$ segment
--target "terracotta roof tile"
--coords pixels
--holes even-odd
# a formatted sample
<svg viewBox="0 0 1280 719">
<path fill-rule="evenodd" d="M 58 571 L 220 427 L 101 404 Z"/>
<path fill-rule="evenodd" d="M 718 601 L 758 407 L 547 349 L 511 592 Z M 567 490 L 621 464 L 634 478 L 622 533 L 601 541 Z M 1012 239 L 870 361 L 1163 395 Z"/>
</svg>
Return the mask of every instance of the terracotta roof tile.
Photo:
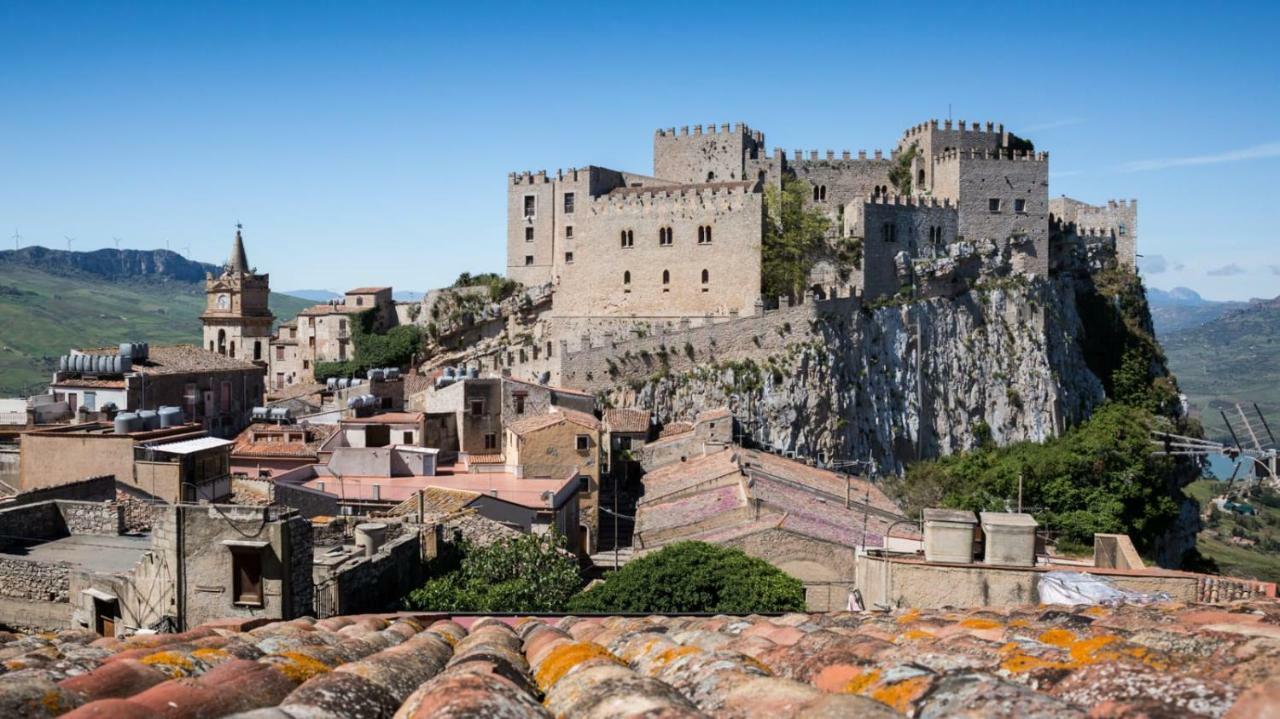
<svg viewBox="0 0 1280 719">
<path fill-rule="evenodd" d="M 561 407 L 540 415 L 535 415 L 518 420 L 508 425 L 508 429 L 518 435 L 526 434 L 558 424 L 563 421 L 568 421 L 591 430 L 600 430 L 600 422 L 594 417 L 585 413 Z"/>
<path fill-rule="evenodd" d="M 649 431 L 651 423 L 651 411 L 639 409 L 605 409 L 604 414 L 604 424 L 609 432 L 643 434 Z"/>
<path fill-rule="evenodd" d="M 1006 717 L 1269 716 L 1280 697 L 1280 682 L 1273 679 L 1279 656 L 1268 631 L 1280 609 L 1272 600 L 1250 600 L 1212 607 L 1174 603 L 1148 606 L 922 610 L 736 617 L 443 618 L 428 614 L 358 615 L 261 623 L 263 619 L 219 621 L 185 633 L 105 640 L 80 630 L 34 635 L 0 632 L 0 655 L 10 669 L 0 677 L 0 712 L 3 716 L 128 717 L 236 716 L 243 719 L 319 716 L 395 716 L 405 718 L 482 716 L 809 717 Z"/>
</svg>

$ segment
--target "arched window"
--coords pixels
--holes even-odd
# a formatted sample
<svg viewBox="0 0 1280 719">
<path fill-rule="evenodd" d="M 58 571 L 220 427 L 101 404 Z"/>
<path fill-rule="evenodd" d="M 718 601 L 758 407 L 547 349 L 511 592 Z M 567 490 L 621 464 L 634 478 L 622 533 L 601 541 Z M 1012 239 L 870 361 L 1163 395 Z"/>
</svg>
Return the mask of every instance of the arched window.
<svg viewBox="0 0 1280 719">
<path fill-rule="evenodd" d="M 209 340 L 209 351 L 214 353 L 215 349 L 215 345 L 213 340 Z"/>
<path fill-rule="evenodd" d="M 624 248 L 630 248 L 634 246 L 634 234 L 632 230 L 624 230 L 620 232 L 621 246 Z"/>
<path fill-rule="evenodd" d="M 812 189 L 813 201 L 817 202 L 820 198 L 820 193 L 818 185 L 814 185 Z"/>
<path fill-rule="evenodd" d="M 702 269 L 701 276 L 702 292 L 707 292 L 709 289 L 709 271 L 706 269 Z"/>
<path fill-rule="evenodd" d="M 917 188 L 922 188 L 925 184 L 925 177 L 926 177 L 924 169 L 920 169 L 918 172 Z"/>
<path fill-rule="evenodd" d="M 629 286 L 631 283 L 631 273 L 628 271 L 624 271 L 623 282 L 624 286 Z"/>
<path fill-rule="evenodd" d="M 229 357 L 234 358 L 235 356 L 235 343 L 233 340 L 230 345 Z"/>
<path fill-rule="evenodd" d="M 821 185 L 816 188 L 815 194 L 816 194 L 815 199 L 821 202 L 825 202 L 827 198 L 827 189 L 825 185 Z"/>
<path fill-rule="evenodd" d="M 662 276 L 663 292 L 669 292 L 670 274 L 668 270 L 664 270 Z"/>
<path fill-rule="evenodd" d="M 660 246 L 672 246 L 673 242 L 673 233 L 672 228 L 669 227 L 659 228 L 659 242 Z"/>
<path fill-rule="evenodd" d="M 226 355 L 226 335 L 225 330 L 219 329 L 217 337 L 217 350 L 219 354 Z"/>
<path fill-rule="evenodd" d="M 261 341 L 254 341 L 254 360 L 259 362 L 262 358 L 262 350 Z"/>
<path fill-rule="evenodd" d="M 712 241 L 712 228 L 709 224 L 705 229 L 705 238 L 706 244 L 710 244 Z"/>
<path fill-rule="evenodd" d="M 709 171 L 707 174 L 707 182 L 711 182 L 715 180 L 715 175 L 714 171 Z"/>
</svg>

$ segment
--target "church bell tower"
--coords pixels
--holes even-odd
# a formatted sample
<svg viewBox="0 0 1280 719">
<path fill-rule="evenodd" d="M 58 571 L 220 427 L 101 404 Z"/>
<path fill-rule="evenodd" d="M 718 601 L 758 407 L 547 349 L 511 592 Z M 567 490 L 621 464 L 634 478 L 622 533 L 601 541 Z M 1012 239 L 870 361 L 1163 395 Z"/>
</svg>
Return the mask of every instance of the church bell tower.
<svg viewBox="0 0 1280 719">
<path fill-rule="evenodd" d="M 241 232 L 242 226 L 238 224 L 231 256 L 220 275 L 216 278 L 210 273 L 206 273 L 206 309 L 200 316 L 203 326 L 203 346 L 209 351 L 266 365 L 274 318 L 269 309 L 269 275 L 253 273 L 247 260 Z"/>
</svg>

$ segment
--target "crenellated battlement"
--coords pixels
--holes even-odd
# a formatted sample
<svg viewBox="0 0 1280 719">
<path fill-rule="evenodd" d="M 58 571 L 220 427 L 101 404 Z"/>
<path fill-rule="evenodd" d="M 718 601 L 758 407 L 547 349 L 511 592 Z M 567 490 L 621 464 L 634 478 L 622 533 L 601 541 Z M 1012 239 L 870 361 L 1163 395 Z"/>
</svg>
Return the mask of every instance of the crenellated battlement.
<svg viewBox="0 0 1280 719">
<path fill-rule="evenodd" d="M 1112 199 L 1107 201 L 1107 207 L 1111 209 L 1132 209 L 1136 211 L 1138 199 L 1131 199 L 1127 200 L 1123 199 Z"/>
<path fill-rule="evenodd" d="M 705 126 L 705 132 L 703 125 L 684 126 L 680 127 L 678 133 L 675 127 L 657 129 L 654 134 L 658 137 L 673 138 L 720 134 L 741 134 L 750 136 L 758 143 L 764 144 L 764 132 L 754 131 L 744 123 L 722 123 L 718 125 L 712 123 Z"/>
<path fill-rule="evenodd" d="M 545 170 L 540 170 L 536 172 L 529 171 L 519 172 L 514 172 L 509 174 L 509 185 L 525 185 L 544 184 L 549 183 L 551 179 Z"/>
<path fill-rule="evenodd" d="M 949 198 L 940 198 L 929 196 L 909 195 L 890 194 L 886 195 L 874 195 L 863 200 L 866 204 L 912 207 L 948 209 L 954 206 Z"/>
<path fill-rule="evenodd" d="M 931 130 L 954 131 L 979 134 L 983 133 L 1004 134 L 1004 125 L 1000 123 L 986 122 L 984 127 L 983 123 L 977 122 L 967 123 L 963 120 L 958 121 L 953 128 L 953 122 L 949 119 L 941 122 L 935 118 L 907 129 L 903 136 L 909 138 L 921 135 Z"/>
<path fill-rule="evenodd" d="M 593 209 L 599 208 L 641 205 L 658 201 L 671 200 L 690 201 L 694 200 L 703 201 L 719 198 L 740 198 L 754 193 L 755 182 L 741 181 L 739 182 L 710 183 L 694 185 L 680 185 L 633 187 L 619 187 L 608 193 L 591 198 L 590 202 Z"/>
<path fill-rule="evenodd" d="M 949 161 L 957 161 L 962 159 L 979 160 L 1000 160 L 1048 162 L 1048 152 L 1041 152 L 1010 150 L 1000 150 L 996 151 L 969 149 L 949 149 L 935 155 L 935 160 L 940 162 Z"/>
<path fill-rule="evenodd" d="M 850 150 L 841 150 L 838 159 L 835 150 L 827 149 L 823 154 L 816 150 L 809 150 L 807 158 L 804 151 L 798 149 L 793 151 L 793 157 L 792 162 L 797 163 L 826 161 L 827 162 L 853 162 L 882 161 L 896 157 L 897 150 L 884 151 L 879 149 L 872 151 L 872 156 L 868 157 L 868 150 L 859 150 L 855 158 Z M 774 148 L 774 155 L 780 158 L 785 158 L 785 152 L 780 148 Z"/>
</svg>

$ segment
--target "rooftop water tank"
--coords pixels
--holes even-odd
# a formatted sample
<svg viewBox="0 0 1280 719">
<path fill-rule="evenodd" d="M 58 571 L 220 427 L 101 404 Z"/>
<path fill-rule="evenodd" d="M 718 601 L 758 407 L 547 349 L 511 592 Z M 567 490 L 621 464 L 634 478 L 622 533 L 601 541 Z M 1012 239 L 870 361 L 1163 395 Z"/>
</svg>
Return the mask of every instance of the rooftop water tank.
<svg viewBox="0 0 1280 719">
<path fill-rule="evenodd" d="M 137 413 L 139 418 L 141 419 L 146 430 L 154 430 L 160 428 L 160 420 L 158 415 L 155 411 L 149 410 L 143 410 Z"/>
<path fill-rule="evenodd" d="M 355 538 L 356 546 L 362 548 L 366 557 L 372 557 L 385 541 L 387 525 L 382 523 L 362 523 L 355 527 Z"/>
<path fill-rule="evenodd" d="M 477 379 L 479 376 L 479 368 L 475 366 L 467 367 L 467 377 L 470 379 Z"/>
<path fill-rule="evenodd" d="M 451 379 L 455 377 L 455 370 L 453 366 L 445 366 L 443 369 L 443 377 Z"/>
<path fill-rule="evenodd" d="M 400 378 L 400 370 L 397 368 L 388 368 L 386 371 L 386 378 L 390 380 L 395 380 Z"/>
<path fill-rule="evenodd" d="M 123 412 L 116 415 L 113 424 L 113 429 L 116 434 L 127 434 L 133 431 L 138 419 L 136 414 L 127 412 Z"/>
<path fill-rule="evenodd" d="M 282 422 L 288 422 L 291 418 L 291 410 L 285 407 L 270 408 L 270 417 L 273 421 Z"/>
<path fill-rule="evenodd" d="M 967 564 L 973 562 L 974 546 L 974 534 L 978 523 L 975 514 L 970 511 L 951 509 L 928 508 L 923 511 L 925 560 L 929 562 Z"/>
<path fill-rule="evenodd" d="M 367 372 L 367 378 L 371 381 L 382 381 L 384 378 L 384 371 L 381 369 L 369 369 Z"/>
<path fill-rule="evenodd" d="M 985 540 L 985 548 L 984 561 L 989 564 L 1024 566 L 1035 566 L 1035 533 L 1038 523 L 1030 514 L 1022 513 L 980 512 L 980 520 Z"/>
<path fill-rule="evenodd" d="M 256 421 L 269 419 L 269 409 L 265 407 L 257 406 L 252 408 L 251 413 L 252 419 Z"/>
<path fill-rule="evenodd" d="M 181 408 L 170 406 L 161 406 L 158 413 L 159 424 L 161 428 L 165 428 L 179 426 L 184 423 L 184 417 Z"/>
</svg>

